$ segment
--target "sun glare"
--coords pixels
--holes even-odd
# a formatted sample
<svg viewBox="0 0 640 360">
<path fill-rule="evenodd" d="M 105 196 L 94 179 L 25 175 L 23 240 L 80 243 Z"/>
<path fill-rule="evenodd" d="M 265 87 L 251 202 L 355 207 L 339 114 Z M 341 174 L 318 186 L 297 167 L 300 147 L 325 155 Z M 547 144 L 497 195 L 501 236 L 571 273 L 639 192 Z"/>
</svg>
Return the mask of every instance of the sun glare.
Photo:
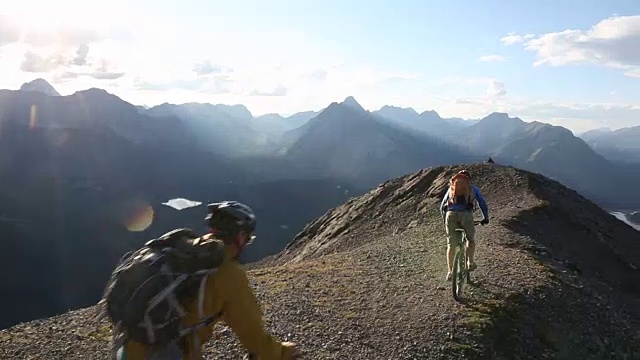
<svg viewBox="0 0 640 360">
<path fill-rule="evenodd" d="M 55 1 L 41 0 L 22 0 L 3 3 L 0 9 L 0 15 L 8 17 L 11 22 L 17 25 L 25 32 L 46 33 L 63 29 L 88 29 L 101 30 L 109 28 L 122 19 L 127 12 L 126 7 L 127 1 L 119 0 L 104 2 L 101 6 L 89 1 L 71 0 L 59 0 Z"/>
</svg>

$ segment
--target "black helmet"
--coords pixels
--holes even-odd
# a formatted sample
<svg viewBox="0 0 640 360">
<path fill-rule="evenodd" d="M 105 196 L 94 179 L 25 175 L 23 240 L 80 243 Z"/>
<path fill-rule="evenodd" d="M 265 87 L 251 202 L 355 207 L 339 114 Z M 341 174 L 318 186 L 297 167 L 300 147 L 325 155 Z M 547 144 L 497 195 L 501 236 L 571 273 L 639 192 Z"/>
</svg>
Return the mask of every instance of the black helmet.
<svg viewBox="0 0 640 360">
<path fill-rule="evenodd" d="M 256 217 L 253 211 L 249 206 L 237 201 L 223 201 L 221 202 L 211 203 L 207 205 L 208 209 L 208 213 L 205 219 L 209 227 L 214 229 L 221 230 L 225 232 L 234 232 L 234 230 L 243 230 L 251 235 L 255 231 L 256 225 Z"/>
</svg>

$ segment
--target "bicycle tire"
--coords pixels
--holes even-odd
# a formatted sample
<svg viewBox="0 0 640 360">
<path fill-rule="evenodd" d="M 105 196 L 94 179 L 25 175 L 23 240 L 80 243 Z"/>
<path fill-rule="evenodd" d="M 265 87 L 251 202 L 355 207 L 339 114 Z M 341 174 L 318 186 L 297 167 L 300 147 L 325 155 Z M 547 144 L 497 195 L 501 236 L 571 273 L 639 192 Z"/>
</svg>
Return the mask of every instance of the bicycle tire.
<svg viewBox="0 0 640 360">
<path fill-rule="evenodd" d="M 470 276 L 471 272 L 468 267 L 467 264 L 466 250 L 468 243 L 467 245 L 468 239 L 467 241 L 466 233 L 464 233 L 463 236 L 462 246 L 464 250 L 464 259 L 462 263 L 462 267 L 464 268 L 464 272 L 466 275 L 466 281 L 469 285 L 471 283 L 471 279 Z"/>
</svg>

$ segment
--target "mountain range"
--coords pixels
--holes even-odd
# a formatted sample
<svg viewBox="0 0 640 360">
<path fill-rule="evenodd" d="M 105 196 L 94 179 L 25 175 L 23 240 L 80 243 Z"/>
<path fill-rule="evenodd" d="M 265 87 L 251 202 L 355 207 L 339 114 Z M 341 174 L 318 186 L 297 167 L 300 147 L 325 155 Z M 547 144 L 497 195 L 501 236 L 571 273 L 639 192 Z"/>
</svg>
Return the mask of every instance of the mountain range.
<svg viewBox="0 0 640 360">
<path fill-rule="evenodd" d="M 601 129 L 597 129 L 585 132 L 579 135 L 585 141 L 597 152 L 601 154 L 610 161 L 634 164 L 640 163 L 640 126 L 612 130 L 607 128 Z"/>
<path fill-rule="evenodd" d="M 444 119 L 432 110 L 419 114 L 413 110 L 386 106 L 375 112 L 364 110 L 353 97 L 329 104 L 323 110 L 303 112 L 287 117 L 274 114 L 255 117 L 242 105 L 184 104 L 164 104 L 149 108 L 133 105 L 103 90 L 94 88 L 61 97 L 48 82 L 40 79 L 24 85 L 20 90 L 0 90 L 0 233 L 3 237 L 1 286 L 11 290 L 3 297 L 0 315 L 0 327 L 94 303 L 115 263 L 125 252 L 175 227 L 189 226 L 203 233 L 203 206 L 178 211 L 160 204 L 172 198 L 182 197 L 202 202 L 235 198 L 252 205 L 258 214 L 258 239 L 242 259 L 247 263 L 281 251 L 312 219 L 387 180 L 431 166 L 480 162 L 490 155 L 496 162 L 540 173 L 569 186 L 603 207 L 640 208 L 640 193 L 635 191 L 640 180 L 640 167 L 604 156 L 565 128 L 537 122 L 528 123 L 498 112 L 479 120 Z M 44 273 L 55 274 L 35 283 L 28 281 Z"/>
<path fill-rule="evenodd" d="M 541 173 L 574 188 L 605 207 L 634 207 L 640 204 L 640 195 L 630 190 L 625 190 L 625 195 L 611 188 L 610 183 L 618 183 L 625 189 L 631 189 L 640 177 L 640 151 L 635 141 L 640 126 L 612 131 L 592 131 L 575 136 L 569 129 L 537 121 L 527 122 L 504 113 L 492 113 L 481 119 L 442 118 L 433 110 L 419 113 L 412 109 L 387 106 L 373 112 L 365 110 L 352 96 L 341 102 L 335 102 L 318 112 L 308 111 L 285 118 L 274 114 L 255 117 L 242 105 L 183 104 L 179 105 L 164 104 L 142 112 L 149 115 L 168 114 L 160 110 L 169 108 L 186 122 L 193 133 L 202 136 L 203 149 L 236 159 L 236 163 L 258 178 L 268 179 L 325 177 L 346 180 L 359 187 L 368 188 L 387 178 L 397 176 L 426 166 L 465 162 L 477 162 L 490 156 L 501 163 Z M 194 108 L 208 109 L 197 113 Z"/>
</svg>

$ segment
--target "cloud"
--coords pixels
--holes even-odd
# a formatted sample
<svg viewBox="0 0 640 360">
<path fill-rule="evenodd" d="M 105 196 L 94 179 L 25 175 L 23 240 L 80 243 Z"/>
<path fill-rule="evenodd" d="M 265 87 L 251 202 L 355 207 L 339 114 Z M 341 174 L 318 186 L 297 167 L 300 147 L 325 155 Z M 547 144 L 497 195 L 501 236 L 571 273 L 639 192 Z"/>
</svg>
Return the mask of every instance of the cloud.
<svg viewBox="0 0 640 360">
<path fill-rule="evenodd" d="M 114 68 L 115 66 L 109 61 L 105 59 L 101 59 L 100 66 L 96 68 L 93 72 L 87 74 L 95 79 L 102 80 L 112 80 L 117 79 L 122 77 L 126 74 L 121 71 L 115 71 Z"/>
<path fill-rule="evenodd" d="M 280 86 L 268 91 L 264 91 L 254 90 L 250 92 L 251 97 L 252 96 L 286 96 L 288 92 L 288 88 L 281 86 Z"/>
<path fill-rule="evenodd" d="M 101 33 L 95 29 L 76 27 L 70 25 L 48 26 L 41 26 L 34 28 L 15 20 L 17 18 L 4 15 L 0 15 L 0 46 L 15 43 L 20 43 L 30 45 L 36 47 L 46 47 L 54 44 L 65 47 L 77 47 L 82 45 L 100 41 L 106 39 L 106 34 Z"/>
<path fill-rule="evenodd" d="M 126 74 L 123 72 L 119 72 L 101 71 L 97 70 L 97 71 L 82 72 L 66 71 L 60 74 L 56 74 L 54 77 L 56 82 L 62 82 L 83 77 L 90 77 L 97 80 L 113 80 L 121 78 Z"/>
<path fill-rule="evenodd" d="M 475 101 L 470 98 L 476 98 L 490 101 L 495 98 L 505 96 L 507 93 L 504 83 L 495 78 L 487 77 L 448 77 L 440 80 L 438 83 L 442 85 L 454 85 L 453 92 L 459 94 L 453 97 L 459 99 L 465 103 L 475 103 Z M 467 92 L 475 90 L 476 96 L 460 96 L 463 90 Z M 484 92 L 481 96 L 480 94 L 484 86 Z"/>
<path fill-rule="evenodd" d="M 195 64 L 193 68 L 193 71 L 198 75 L 218 74 L 222 73 L 225 69 L 221 66 L 212 64 L 211 60 L 207 60 L 203 62 Z"/>
<path fill-rule="evenodd" d="M 499 55 L 485 55 L 487 56 L 483 56 L 478 59 L 477 62 L 503 62 L 507 59 L 503 56 Z"/>
<path fill-rule="evenodd" d="M 637 119 L 640 119 L 640 105 L 608 103 L 560 103 L 538 102 L 532 102 L 529 104 L 518 104 L 513 107 L 524 116 L 541 116 L 547 118 L 588 119 L 594 120 L 599 119 L 605 122 L 616 121 L 615 119 L 634 119 L 633 124 L 637 125 Z M 630 121 L 628 125 L 633 125 Z"/>
<path fill-rule="evenodd" d="M 110 0 L 109 6 L 97 7 L 92 2 L 77 0 L 59 0 L 53 1 L 31 0 L 20 1 L 3 1 L 0 11 L 0 46 L 15 44 L 22 44 L 40 48 L 54 45 L 58 47 L 75 48 L 84 44 L 88 45 L 105 40 L 138 24 L 143 14 L 132 15 L 130 11 L 130 0 Z"/>
<path fill-rule="evenodd" d="M 506 112 L 512 116 L 519 117 L 526 121 L 539 121 L 565 127 L 576 133 L 600 127 L 609 127 L 613 129 L 624 127 L 638 126 L 638 119 L 640 119 L 640 105 L 617 103 L 546 102 L 523 98 L 512 97 L 505 95 L 492 98 L 486 95 L 470 97 L 456 97 L 442 100 L 430 106 L 435 109 L 444 117 L 459 116 L 465 118 L 481 118 L 492 112 Z"/>
<path fill-rule="evenodd" d="M 74 72 L 67 71 L 67 72 L 62 73 L 60 76 L 60 78 L 65 79 L 73 79 L 78 78 L 79 74 Z"/>
<path fill-rule="evenodd" d="M 200 92 L 211 94 L 227 94 L 233 91 L 234 80 L 229 75 L 221 74 L 215 74 L 217 75 L 207 77 L 205 81 L 200 89 Z"/>
<path fill-rule="evenodd" d="M 88 74 L 93 78 L 99 80 L 112 80 L 120 78 L 124 76 L 126 74 L 123 72 L 115 72 L 99 71 L 95 71 L 95 72 Z"/>
<path fill-rule="evenodd" d="M 601 127 L 608 127 L 615 129 L 625 127 L 638 126 L 638 119 L 640 119 L 640 105 L 613 103 L 555 103 L 531 101 L 526 103 L 522 102 L 514 104 L 510 109 L 512 113 L 526 120 L 537 120 L 565 127 L 571 130 L 575 133 Z"/>
<path fill-rule="evenodd" d="M 51 73 L 53 77 L 60 81 L 78 78 L 79 77 L 89 77 L 99 80 L 112 80 L 120 78 L 125 75 L 125 71 L 116 71 L 114 62 L 103 58 L 97 58 L 89 59 L 89 46 L 85 44 L 79 46 L 74 50 L 65 51 L 64 49 L 56 48 L 43 49 L 42 51 L 28 50 L 24 52 L 22 61 L 20 62 L 19 69 L 24 72 L 31 73 Z"/>
<path fill-rule="evenodd" d="M 87 65 L 86 55 L 89 48 L 80 46 L 75 57 L 70 59 L 66 54 L 55 53 L 48 55 L 44 55 L 28 51 L 24 53 L 24 59 L 20 65 L 20 70 L 30 73 L 52 73 L 56 82 L 61 82 L 82 77 L 90 77 L 97 80 L 114 80 L 122 77 L 126 74 L 121 71 L 115 71 L 111 68 L 114 66 L 104 59 L 100 60 L 100 65 L 95 68 L 85 66 L 81 66 L 72 71 L 71 65 L 79 66 L 80 64 Z"/>
<path fill-rule="evenodd" d="M 542 65 L 557 66 L 589 64 L 619 69 L 623 71 L 625 75 L 633 77 L 640 77 L 640 15 L 634 16 L 614 16 L 601 21 L 593 26 L 588 30 L 567 30 L 535 36 L 521 41 L 525 50 L 535 52 L 537 59 L 533 65 L 538 66 Z M 504 43 L 515 43 L 515 38 L 519 35 L 510 35 L 502 39 Z"/>
<path fill-rule="evenodd" d="M 316 82 L 322 82 L 326 80 L 329 74 L 328 70 L 324 69 L 319 69 L 301 75 L 303 76 L 303 77 L 309 80 Z"/>
<path fill-rule="evenodd" d="M 78 48 L 76 52 L 76 56 L 70 62 L 74 65 L 82 66 L 86 64 L 87 62 L 87 57 L 89 50 L 89 46 L 85 44 L 81 44 Z"/>
<path fill-rule="evenodd" d="M 163 81 L 144 80 L 139 78 L 134 81 L 134 88 L 140 90 L 164 91 L 175 90 L 186 90 L 194 92 L 210 94 L 229 94 L 232 90 L 233 80 L 227 75 L 217 74 L 219 75 L 204 77 L 180 78 L 176 78 Z"/>
<path fill-rule="evenodd" d="M 20 25 L 7 16 L 3 15 L 0 15 L 0 46 L 16 42 L 20 40 L 21 32 Z"/>
<path fill-rule="evenodd" d="M 508 35 L 500 39 L 501 42 L 505 45 L 511 45 L 524 42 L 527 40 L 535 37 L 535 35 L 531 34 L 522 35 L 518 35 L 514 33 L 509 33 Z"/>
<path fill-rule="evenodd" d="M 457 104 L 466 105 L 478 105 L 483 104 L 483 102 L 478 100 L 471 99 L 465 98 L 458 98 L 460 99 L 456 99 L 453 101 Z"/>
<path fill-rule="evenodd" d="M 36 6 L 21 5 L 6 19 L 20 19 L 20 22 L 0 21 L 0 40 L 3 56 L 0 60 L 0 87 L 13 87 L 29 74 L 15 70 L 24 63 L 23 70 L 48 72 L 47 77 L 61 83 L 61 92 L 72 92 L 88 86 L 99 86 L 121 94 L 131 102 L 152 104 L 159 100 L 173 102 L 177 99 L 211 101 L 211 94 L 219 95 L 216 101 L 247 104 L 258 112 L 291 112 L 321 108 L 333 101 L 341 100 L 365 89 L 374 96 L 384 91 L 395 92 L 411 83 L 422 82 L 418 75 L 391 68 L 380 68 L 369 64 L 347 61 L 334 45 L 323 38 L 286 26 L 259 29 L 242 25 L 217 26 L 215 20 L 211 24 L 199 25 L 179 16 L 153 14 L 135 10 L 124 0 L 114 0 L 123 6 L 103 10 L 119 16 L 104 16 L 87 2 L 78 2 L 85 16 L 71 16 L 68 6 L 61 6 L 58 2 Z M 27 52 L 31 53 L 29 61 L 23 61 Z M 0 14 L 7 13 L 7 7 L 2 7 Z M 118 89 L 108 89 L 114 83 Z"/>
<path fill-rule="evenodd" d="M 50 56 L 43 56 L 30 51 L 27 51 L 24 55 L 24 59 L 20 65 L 20 70 L 31 73 L 44 73 L 49 72 L 58 68 L 66 64 L 66 60 L 63 56 L 59 54 L 55 54 Z"/>
<path fill-rule="evenodd" d="M 504 96 L 508 93 L 507 92 L 503 83 L 494 79 L 490 81 L 486 91 L 486 96 L 489 97 L 499 97 Z"/>
<path fill-rule="evenodd" d="M 207 79 L 201 78 L 194 78 L 196 79 L 180 80 L 174 80 L 162 82 L 156 82 L 148 80 L 137 79 L 134 81 L 134 85 L 135 89 L 143 90 L 166 91 L 164 90 L 177 89 L 190 90 L 195 91 L 200 90 L 206 80 Z"/>
</svg>

